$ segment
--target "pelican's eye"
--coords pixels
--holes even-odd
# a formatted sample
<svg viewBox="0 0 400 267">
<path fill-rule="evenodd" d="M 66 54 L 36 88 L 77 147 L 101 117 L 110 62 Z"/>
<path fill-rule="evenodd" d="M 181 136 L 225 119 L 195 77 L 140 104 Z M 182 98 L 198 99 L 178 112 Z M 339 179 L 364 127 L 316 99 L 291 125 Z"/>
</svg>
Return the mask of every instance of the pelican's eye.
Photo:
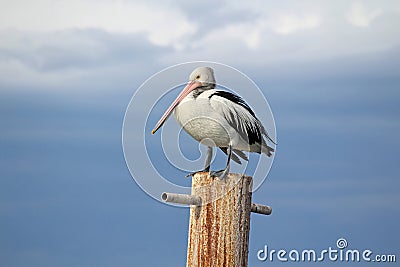
<svg viewBox="0 0 400 267">
<path fill-rule="evenodd" d="M 200 79 L 200 75 L 198 75 L 197 74 L 196 79 Z"/>
</svg>

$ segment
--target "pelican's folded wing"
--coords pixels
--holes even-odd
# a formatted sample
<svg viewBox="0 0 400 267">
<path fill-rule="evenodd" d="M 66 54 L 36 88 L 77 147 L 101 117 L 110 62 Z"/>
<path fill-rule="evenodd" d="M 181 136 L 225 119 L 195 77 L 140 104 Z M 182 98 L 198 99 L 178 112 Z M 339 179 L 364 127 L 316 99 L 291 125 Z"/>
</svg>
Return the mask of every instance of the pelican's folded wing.
<svg viewBox="0 0 400 267">
<path fill-rule="evenodd" d="M 210 101 L 212 108 L 221 114 L 223 114 L 225 118 L 228 122 L 241 136 L 245 140 L 247 140 L 248 144 L 251 145 L 256 143 L 261 144 L 262 142 L 262 133 L 265 132 L 264 128 L 251 109 L 242 98 L 232 93 L 225 91 L 216 91 L 209 96 Z"/>
</svg>

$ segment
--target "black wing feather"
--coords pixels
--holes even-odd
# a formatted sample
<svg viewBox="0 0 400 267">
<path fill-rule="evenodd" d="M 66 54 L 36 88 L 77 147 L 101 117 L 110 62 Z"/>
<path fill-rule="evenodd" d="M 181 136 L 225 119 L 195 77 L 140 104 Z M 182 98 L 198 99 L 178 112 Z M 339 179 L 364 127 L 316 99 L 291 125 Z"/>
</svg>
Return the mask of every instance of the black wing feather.
<svg viewBox="0 0 400 267">
<path fill-rule="evenodd" d="M 241 106 L 247 110 L 258 123 L 258 120 L 255 115 L 255 114 L 250 107 L 241 97 L 230 92 L 224 91 L 216 91 L 216 92 L 210 95 L 209 98 L 210 100 L 214 95 L 222 97 L 231 101 Z M 261 144 L 262 142 L 262 133 L 260 132 L 260 128 L 254 125 L 249 121 L 245 121 L 244 123 L 246 130 L 247 136 L 243 137 L 248 140 L 250 146 L 251 145 L 257 143 Z M 238 125 L 234 122 L 238 121 L 232 117 L 238 114 L 235 114 L 231 113 L 230 116 L 231 116 L 230 121 L 234 125 L 231 125 L 237 129 L 238 129 Z"/>
</svg>

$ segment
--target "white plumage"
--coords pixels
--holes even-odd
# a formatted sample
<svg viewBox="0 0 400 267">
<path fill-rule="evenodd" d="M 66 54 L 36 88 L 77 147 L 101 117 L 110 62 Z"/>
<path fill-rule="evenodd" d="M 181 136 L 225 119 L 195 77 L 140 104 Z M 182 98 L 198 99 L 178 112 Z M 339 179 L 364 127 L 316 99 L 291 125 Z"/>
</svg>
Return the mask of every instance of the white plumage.
<svg viewBox="0 0 400 267">
<path fill-rule="evenodd" d="M 204 171 L 209 171 L 212 154 L 212 147 L 218 147 L 228 155 L 228 159 L 225 169 L 209 173 L 214 176 L 225 177 L 229 170 L 229 165 L 231 157 L 236 162 L 240 163 L 240 159 L 237 156 L 247 160 L 246 155 L 241 151 L 264 153 L 270 157 L 274 151 L 273 147 L 268 146 L 263 136 L 269 141 L 275 144 L 266 131 L 251 109 L 242 98 L 230 92 L 217 90 L 215 88 L 215 77 L 212 69 L 208 67 L 201 67 L 194 70 L 189 77 L 190 81 L 185 88 L 165 113 L 157 124 L 153 132 L 154 133 L 158 130 L 173 111 L 175 118 L 184 130 L 196 140 L 200 142 L 208 141 L 206 143 L 209 147 Z"/>
</svg>

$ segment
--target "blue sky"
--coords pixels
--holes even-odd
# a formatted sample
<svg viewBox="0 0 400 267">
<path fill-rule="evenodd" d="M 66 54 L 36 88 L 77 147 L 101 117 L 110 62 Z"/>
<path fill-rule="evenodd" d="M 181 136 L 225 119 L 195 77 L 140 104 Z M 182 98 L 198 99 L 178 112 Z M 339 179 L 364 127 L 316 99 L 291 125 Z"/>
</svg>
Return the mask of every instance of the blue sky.
<svg viewBox="0 0 400 267">
<path fill-rule="evenodd" d="M 250 239 L 249 266 L 280 265 L 276 262 L 259 262 L 255 254 L 266 245 L 275 249 L 310 249 L 321 250 L 334 245 L 339 236 L 346 238 L 350 248 L 372 250 L 377 253 L 397 254 L 399 249 L 400 189 L 398 158 L 400 122 L 400 36 L 398 28 L 400 21 L 400 6 L 398 1 L 285 1 L 220 2 L 204 1 L 194 4 L 184 1 L 41 1 L 1 1 L 0 32 L 0 190 L 0 261 L 2 266 L 118 266 L 183 266 L 186 259 L 188 209 L 164 205 L 147 196 L 134 182 L 125 164 L 121 143 L 122 124 L 125 110 L 135 90 L 150 76 L 168 66 L 186 61 L 209 60 L 231 65 L 245 73 L 256 82 L 266 96 L 274 114 L 279 142 L 274 163 L 266 181 L 254 194 L 254 202 L 271 205 L 274 211 L 270 218 L 252 214 Z M 326 266 L 341 266 L 340 262 L 325 262 Z"/>
</svg>

